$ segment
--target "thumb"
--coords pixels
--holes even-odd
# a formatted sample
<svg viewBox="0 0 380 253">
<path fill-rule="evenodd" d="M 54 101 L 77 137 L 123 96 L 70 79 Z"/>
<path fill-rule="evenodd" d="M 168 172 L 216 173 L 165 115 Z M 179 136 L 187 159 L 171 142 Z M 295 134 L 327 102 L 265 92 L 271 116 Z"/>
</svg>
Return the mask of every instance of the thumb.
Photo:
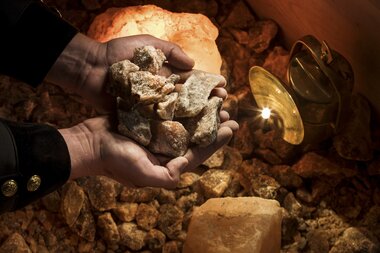
<svg viewBox="0 0 380 253">
<path fill-rule="evenodd" d="M 167 181 L 168 185 L 165 187 L 172 188 L 176 187 L 179 181 L 180 174 L 181 174 L 184 169 L 185 169 L 189 162 L 188 161 L 185 157 L 180 156 L 169 161 L 166 165 L 166 167 L 168 171 L 170 180 Z"/>
<path fill-rule="evenodd" d="M 194 60 L 189 57 L 178 45 L 164 40 L 158 39 L 154 39 L 153 43 L 155 47 L 161 49 L 165 55 L 170 65 L 181 70 L 191 70 L 195 64 Z"/>
</svg>

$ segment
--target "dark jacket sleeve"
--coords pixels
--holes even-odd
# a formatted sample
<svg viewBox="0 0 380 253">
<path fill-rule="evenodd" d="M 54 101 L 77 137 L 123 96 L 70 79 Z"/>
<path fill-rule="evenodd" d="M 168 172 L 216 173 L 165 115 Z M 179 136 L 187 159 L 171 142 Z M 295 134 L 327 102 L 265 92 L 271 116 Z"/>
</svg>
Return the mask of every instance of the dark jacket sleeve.
<svg viewBox="0 0 380 253">
<path fill-rule="evenodd" d="M 0 184 L 1 188 L 0 201 L 0 212 L 8 211 L 18 209 L 55 190 L 62 185 L 68 180 L 70 173 L 70 158 L 66 143 L 58 131 L 54 128 L 47 125 L 24 123 L 16 123 L 4 120 L 0 120 Z"/>
<path fill-rule="evenodd" d="M 76 29 L 40 1 L 30 0 L 0 0 L 0 28 L 1 32 L 0 47 L 0 73 L 8 75 L 35 86 L 41 83 L 53 64 L 65 47 L 71 40 L 77 32 Z"/>
<path fill-rule="evenodd" d="M 18 123 L 11 122 L 0 119 L 0 212 L 14 210 L 24 206 L 41 197 L 55 190 L 68 180 L 71 167 L 69 153 L 64 139 L 56 129 L 46 125 Z M 41 82 L 58 57 L 77 32 L 71 25 L 63 20 L 40 1 L 28 0 L 0 0 L 0 28 L 1 32 L 0 47 L 0 73 L 11 76 L 35 86 Z"/>
</svg>

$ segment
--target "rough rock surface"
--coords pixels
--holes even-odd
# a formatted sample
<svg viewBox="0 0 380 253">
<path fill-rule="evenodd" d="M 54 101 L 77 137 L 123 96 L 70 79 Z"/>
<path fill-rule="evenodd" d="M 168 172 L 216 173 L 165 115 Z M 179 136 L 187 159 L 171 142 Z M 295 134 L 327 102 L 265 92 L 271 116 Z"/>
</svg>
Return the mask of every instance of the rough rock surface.
<svg viewBox="0 0 380 253">
<path fill-rule="evenodd" d="M 226 170 L 221 170 L 211 169 L 207 171 L 199 178 L 199 183 L 201 188 L 203 189 L 205 197 L 210 198 L 212 198 L 221 197 L 231 181 L 231 175 L 230 171 Z"/>
<path fill-rule="evenodd" d="M 5 242 L 4 241 L 0 248 L 0 252 L 9 253 L 32 253 L 32 252 L 22 236 L 18 233 L 14 233 L 8 237 Z"/>
<path fill-rule="evenodd" d="M 164 120 L 173 120 L 174 116 L 174 114 L 177 102 L 178 94 L 177 92 L 173 92 L 164 97 L 164 98 L 162 102 L 157 103 L 157 111 L 156 111 L 160 118 Z"/>
<path fill-rule="evenodd" d="M 130 96 L 131 91 L 131 87 L 129 81 L 129 74 L 132 72 L 138 71 L 139 67 L 128 60 L 124 60 L 119 62 L 112 64 L 110 68 L 109 69 L 109 73 L 110 79 L 106 87 L 106 91 L 110 94 L 114 96 L 119 96 L 123 98 L 124 99 L 128 99 Z"/>
<path fill-rule="evenodd" d="M 195 64 L 194 68 L 205 71 L 218 74 L 220 73 L 221 57 L 216 45 L 215 41 L 218 35 L 218 28 L 205 16 L 200 14 L 186 13 L 176 13 L 165 10 L 153 5 L 148 5 L 142 6 L 140 1 L 137 6 L 132 6 L 125 8 L 111 8 L 96 17 L 92 23 L 88 31 L 89 36 L 101 42 L 105 42 L 115 38 L 139 34 L 149 34 L 161 39 L 173 42 L 179 45 L 189 57 L 195 60 Z M 111 30 L 107 20 L 112 20 L 113 29 Z M 185 3 L 181 2 L 176 4 L 182 7 Z M 201 41 L 202 46 L 198 46 Z"/>
<path fill-rule="evenodd" d="M 183 252 L 186 253 L 195 253 L 200 252 L 209 253 L 213 252 L 217 253 L 224 252 L 244 253 L 249 252 L 266 253 L 279 252 L 281 245 L 281 210 L 278 202 L 271 200 L 265 200 L 253 197 L 245 197 L 243 198 L 233 198 L 211 199 L 197 209 L 195 211 L 191 220 L 188 233 Z"/>
<path fill-rule="evenodd" d="M 156 226 L 158 221 L 159 213 L 155 207 L 154 206 L 143 203 L 141 203 L 138 207 L 136 214 L 136 221 L 137 225 L 147 231 L 148 231 Z"/>
<path fill-rule="evenodd" d="M 329 252 L 332 253 L 358 252 L 364 252 L 373 253 L 380 252 L 380 244 L 378 240 L 372 235 L 370 231 L 369 231 L 364 228 L 359 228 L 351 227 L 346 229 L 343 234 L 341 238 L 337 240 L 335 244 Z"/>
<path fill-rule="evenodd" d="M 153 121 L 151 125 L 152 134 L 153 136 L 149 145 L 149 149 L 153 152 L 175 157 L 184 155 L 187 149 L 190 140 L 190 136 L 188 132 L 185 128 L 180 122 L 172 121 Z"/>
<path fill-rule="evenodd" d="M 208 98 L 210 94 L 212 89 L 216 87 L 221 81 L 221 77 L 220 76 L 202 72 L 196 72 L 188 78 L 181 88 L 179 92 L 179 96 L 175 113 L 175 117 L 192 117 L 197 115 L 206 106 L 208 102 Z"/>
<path fill-rule="evenodd" d="M 66 222 L 69 226 L 73 226 L 76 221 L 78 218 L 81 210 L 84 204 L 85 198 L 85 194 L 82 188 L 78 186 L 76 182 L 72 181 L 66 184 L 63 190 L 61 206 L 61 211 Z"/>
<path fill-rule="evenodd" d="M 136 110 L 134 110 L 127 112 L 118 109 L 118 116 L 119 120 L 118 131 L 122 134 L 132 139 L 145 146 L 149 144 L 152 137 L 150 126 L 150 121 L 146 118 L 140 115 L 140 113 Z"/>
<path fill-rule="evenodd" d="M 82 185 L 85 190 L 92 205 L 96 210 L 101 211 L 106 211 L 112 209 L 116 207 L 116 203 L 117 189 L 119 183 L 107 177 L 101 176 L 96 176 L 94 177 L 89 177 Z"/>
<path fill-rule="evenodd" d="M 147 104 L 151 104 L 162 101 L 166 95 L 173 91 L 175 87 L 170 78 L 168 83 L 166 78 L 162 76 L 154 75 L 147 71 L 136 71 L 138 72 L 133 72 L 128 75 L 131 88 L 131 95 L 137 103 Z"/>
<path fill-rule="evenodd" d="M 211 97 L 206 105 L 195 117 L 187 119 L 183 121 L 184 126 L 188 131 L 191 137 L 190 141 L 201 146 L 207 146 L 215 141 L 220 124 L 219 114 L 222 104 L 222 99 L 218 97 Z"/>
<path fill-rule="evenodd" d="M 156 49 L 152 46 L 143 46 L 145 47 L 137 48 L 135 49 L 134 54 L 132 61 L 135 64 L 140 67 L 140 69 L 144 71 L 148 71 L 156 75 L 161 68 L 166 58 L 164 54 L 160 49 Z"/>
<path fill-rule="evenodd" d="M 111 213 L 107 212 L 98 217 L 97 224 L 100 230 L 100 232 L 102 236 L 107 243 L 112 244 L 118 243 L 120 239 L 120 235 L 116 224 L 113 218 L 112 217 Z"/>
<path fill-rule="evenodd" d="M 147 233 L 143 230 L 139 229 L 137 225 L 133 223 L 124 223 L 118 226 L 118 230 L 120 235 L 120 243 L 125 245 L 129 247 L 130 249 L 135 250 L 139 250 L 145 245 L 144 240 Z"/>
<path fill-rule="evenodd" d="M 172 157 L 184 155 L 189 145 L 189 141 L 202 146 L 207 146 L 215 140 L 220 123 L 219 114 L 223 99 L 216 97 L 207 100 L 212 90 L 221 80 L 222 76 L 196 71 L 191 75 L 181 87 L 179 92 L 174 91 L 175 85 L 180 79 L 179 75 L 172 74 L 167 78 L 156 74 L 160 69 L 165 58 L 162 52 L 149 45 L 135 49 L 133 60 L 140 70 L 136 71 L 129 71 L 132 67 L 130 61 L 112 65 L 110 85 L 109 86 L 110 94 L 117 97 L 119 123 L 118 127 L 119 133 L 126 136 L 147 147 L 151 152 Z M 173 121 L 174 117 L 179 116 L 184 117 L 193 117 L 184 119 L 185 127 L 178 121 Z M 158 117 L 167 121 L 157 121 Z M 124 94 L 118 94 L 119 90 Z M 118 79 L 113 80 L 113 76 Z M 129 94 L 129 98 L 125 97 Z"/>
</svg>

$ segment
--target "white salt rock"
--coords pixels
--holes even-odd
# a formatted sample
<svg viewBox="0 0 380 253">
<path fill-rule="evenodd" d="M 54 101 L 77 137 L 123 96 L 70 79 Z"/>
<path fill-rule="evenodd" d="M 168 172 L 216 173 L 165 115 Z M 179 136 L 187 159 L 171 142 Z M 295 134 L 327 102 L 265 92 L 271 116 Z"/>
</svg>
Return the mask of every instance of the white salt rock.
<svg viewBox="0 0 380 253">
<path fill-rule="evenodd" d="M 205 203 L 194 211 L 189 227 L 187 236 L 182 253 L 245 253 L 249 252 L 260 253 L 269 253 L 280 252 L 281 240 L 281 222 L 282 218 L 280 206 L 278 202 L 273 200 L 268 200 L 255 197 L 242 197 L 238 198 L 218 198 L 210 199 Z"/>
</svg>

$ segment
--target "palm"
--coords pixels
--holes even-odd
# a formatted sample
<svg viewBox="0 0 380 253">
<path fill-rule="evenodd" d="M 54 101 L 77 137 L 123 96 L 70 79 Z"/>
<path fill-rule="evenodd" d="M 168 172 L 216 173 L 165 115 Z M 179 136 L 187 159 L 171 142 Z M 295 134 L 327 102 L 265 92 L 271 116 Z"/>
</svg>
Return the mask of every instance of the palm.
<svg viewBox="0 0 380 253">
<path fill-rule="evenodd" d="M 92 166 L 98 169 L 99 173 L 115 179 L 126 185 L 143 186 L 150 185 L 166 187 L 174 187 L 178 179 L 180 171 L 186 166 L 187 161 L 184 157 L 171 160 L 165 166 L 161 166 L 158 158 L 143 147 L 137 144 L 129 138 L 110 132 L 109 125 L 109 120 L 105 118 L 95 118 L 83 122 L 87 128 L 92 134 L 93 144 L 95 152 L 95 156 L 100 157 L 100 161 L 96 161 Z"/>
</svg>

